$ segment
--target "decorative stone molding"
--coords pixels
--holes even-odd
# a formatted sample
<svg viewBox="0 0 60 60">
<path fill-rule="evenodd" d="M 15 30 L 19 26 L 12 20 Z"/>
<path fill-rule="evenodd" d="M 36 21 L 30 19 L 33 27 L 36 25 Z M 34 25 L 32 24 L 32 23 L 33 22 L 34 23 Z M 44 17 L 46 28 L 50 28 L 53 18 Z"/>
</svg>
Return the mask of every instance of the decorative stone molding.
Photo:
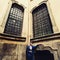
<svg viewBox="0 0 60 60">
<path fill-rule="evenodd" d="M 11 0 L 13 5 L 13 3 L 15 3 L 21 6 L 25 9 L 26 7 L 22 4 L 15 0 Z"/>
<path fill-rule="evenodd" d="M 44 45 L 40 44 L 37 48 L 36 50 L 44 50 Z"/>
<path fill-rule="evenodd" d="M 31 39 L 29 40 L 33 43 L 41 42 L 42 40 L 42 42 L 45 41 L 49 41 L 53 40 L 60 39 L 60 33 L 55 33 L 57 34 L 52 34 L 40 37 Z"/>
<path fill-rule="evenodd" d="M 21 42 L 25 42 L 27 40 L 25 39 L 27 38 L 18 36 L 7 34 L 3 33 L 5 34 L 0 33 L 0 39 L 2 40 L 13 41 Z"/>
<path fill-rule="evenodd" d="M 58 52 L 58 59 L 60 59 L 60 42 L 57 42 Z"/>
<path fill-rule="evenodd" d="M 47 5 L 46 2 L 49 0 L 45 0 L 41 2 L 37 5 L 35 6 L 34 6 L 30 12 L 31 13 L 32 13 L 34 9 L 38 7 L 40 5 L 44 3 Z"/>
<path fill-rule="evenodd" d="M 14 0 L 10 0 L 13 2 L 11 3 L 17 3 L 18 5 L 18 1 Z"/>
<path fill-rule="evenodd" d="M 53 49 L 49 46 L 45 46 L 42 44 L 40 44 L 37 48 L 36 50 L 47 50 L 51 52 L 52 53 L 53 53 Z"/>
</svg>

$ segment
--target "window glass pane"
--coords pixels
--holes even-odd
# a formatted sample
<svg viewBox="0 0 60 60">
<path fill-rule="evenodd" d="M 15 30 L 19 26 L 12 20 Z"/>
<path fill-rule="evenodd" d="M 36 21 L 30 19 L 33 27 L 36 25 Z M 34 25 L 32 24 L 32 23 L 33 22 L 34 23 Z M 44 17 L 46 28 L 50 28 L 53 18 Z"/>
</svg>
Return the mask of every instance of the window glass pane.
<svg viewBox="0 0 60 60">
<path fill-rule="evenodd" d="M 38 37 L 46 35 L 53 33 L 52 26 L 49 14 L 47 8 L 46 4 L 43 4 L 38 7 L 32 12 L 33 16 L 33 33 L 34 37 Z"/>
<path fill-rule="evenodd" d="M 5 33 L 14 35 L 21 36 L 22 29 L 23 19 L 23 15 L 24 11 L 23 13 L 23 8 L 16 4 L 13 4 L 10 11 L 7 21 L 5 28 L 4 34 Z"/>
</svg>

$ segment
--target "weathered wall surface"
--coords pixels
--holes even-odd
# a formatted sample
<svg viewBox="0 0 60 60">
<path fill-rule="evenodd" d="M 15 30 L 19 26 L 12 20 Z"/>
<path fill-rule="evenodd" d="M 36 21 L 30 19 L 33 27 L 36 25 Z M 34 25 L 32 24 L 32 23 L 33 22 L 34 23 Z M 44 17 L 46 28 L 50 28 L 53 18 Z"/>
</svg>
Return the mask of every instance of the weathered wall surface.
<svg viewBox="0 0 60 60">
<path fill-rule="evenodd" d="M 19 44 L 12 44 L 4 43 L 0 43 L 0 60 L 26 60 L 26 46 Z"/>
</svg>

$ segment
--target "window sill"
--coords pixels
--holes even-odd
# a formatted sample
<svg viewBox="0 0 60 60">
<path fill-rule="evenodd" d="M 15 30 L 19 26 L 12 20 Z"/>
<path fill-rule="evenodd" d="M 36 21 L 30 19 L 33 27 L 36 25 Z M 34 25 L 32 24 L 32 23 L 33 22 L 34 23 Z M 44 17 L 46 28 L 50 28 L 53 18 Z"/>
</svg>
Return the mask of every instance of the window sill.
<svg viewBox="0 0 60 60">
<path fill-rule="evenodd" d="M 23 37 L 12 35 L 7 34 L 3 33 L 5 34 L 0 33 L 0 39 L 5 40 L 14 41 L 21 42 L 25 42 L 27 40 L 25 39 L 27 38 Z"/>
<path fill-rule="evenodd" d="M 31 39 L 29 40 L 33 43 L 37 42 L 48 41 L 58 39 L 60 39 L 60 33 L 54 33 L 56 34 L 51 34 L 49 35 L 36 38 Z"/>
</svg>

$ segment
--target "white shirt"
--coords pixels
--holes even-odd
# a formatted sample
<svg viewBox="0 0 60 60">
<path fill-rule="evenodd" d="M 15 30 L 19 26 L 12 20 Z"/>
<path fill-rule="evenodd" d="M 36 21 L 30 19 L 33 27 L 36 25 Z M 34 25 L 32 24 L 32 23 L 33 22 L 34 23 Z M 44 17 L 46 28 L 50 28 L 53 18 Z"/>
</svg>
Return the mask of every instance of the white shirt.
<svg viewBox="0 0 60 60">
<path fill-rule="evenodd" d="M 30 50 L 32 50 L 32 46 L 29 46 Z"/>
</svg>

